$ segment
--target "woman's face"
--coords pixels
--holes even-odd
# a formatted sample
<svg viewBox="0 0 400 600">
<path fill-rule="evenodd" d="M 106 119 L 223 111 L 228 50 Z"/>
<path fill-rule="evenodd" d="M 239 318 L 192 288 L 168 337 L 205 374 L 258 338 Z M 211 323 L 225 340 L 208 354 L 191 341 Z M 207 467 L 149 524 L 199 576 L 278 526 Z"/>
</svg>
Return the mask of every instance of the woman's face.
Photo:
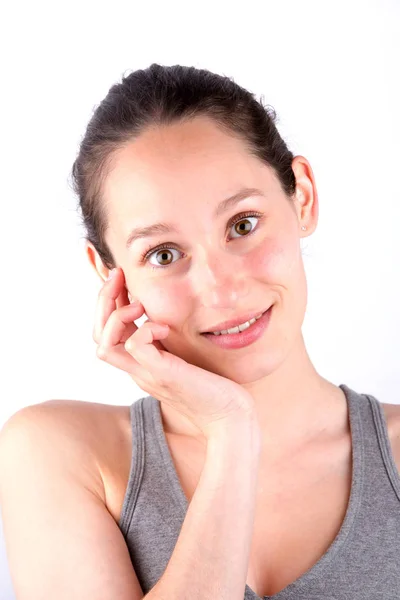
<svg viewBox="0 0 400 600">
<path fill-rule="evenodd" d="M 317 219 L 316 196 L 311 169 L 304 157 L 296 157 L 293 164 L 298 186 L 298 197 L 288 200 L 272 170 L 248 153 L 243 142 L 223 132 L 207 117 L 198 117 L 191 122 L 160 127 L 148 130 L 116 154 L 114 164 L 105 182 L 104 197 L 109 215 L 109 228 L 105 236 L 118 265 L 123 269 L 129 294 L 143 304 L 148 320 L 169 324 L 170 334 L 162 342 L 166 349 L 187 361 L 241 383 L 256 381 L 276 369 L 299 341 L 307 300 L 307 288 L 300 247 L 301 225 L 307 224 L 307 235 L 315 228 Z M 269 325 L 262 336 L 255 343 L 239 349 L 222 349 L 200 334 L 221 322 L 254 311 L 261 314 L 265 309 L 274 304 Z M 154 226 L 157 222 L 167 224 L 175 231 L 159 230 L 146 237 L 139 237 L 126 245 L 132 229 Z M 238 203 L 222 207 L 219 203 L 245 189 L 249 190 Z"/>
</svg>

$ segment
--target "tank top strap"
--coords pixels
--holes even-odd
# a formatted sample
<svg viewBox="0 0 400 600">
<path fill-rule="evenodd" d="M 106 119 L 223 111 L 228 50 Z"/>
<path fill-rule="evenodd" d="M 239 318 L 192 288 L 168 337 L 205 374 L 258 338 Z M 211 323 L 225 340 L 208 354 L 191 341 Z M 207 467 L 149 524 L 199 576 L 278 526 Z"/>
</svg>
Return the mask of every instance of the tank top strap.
<svg viewBox="0 0 400 600">
<path fill-rule="evenodd" d="M 382 404 L 373 395 L 366 395 L 369 401 L 377 440 L 378 448 L 377 457 L 383 461 L 386 471 L 394 491 L 400 502 L 400 479 L 399 470 L 396 464 L 393 454 L 392 447 L 389 436 L 387 423 Z"/>
<path fill-rule="evenodd" d="M 125 493 L 124 500 L 118 525 L 125 539 L 129 530 L 136 503 L 141 487 L 145 463 L 145 434 L 143 404 L 144 398 L 140 398 L 131 404 L 130 409 L 130 416 L 132 443 L 130 470 L 127 487 Z"/>
<path fill-rule="evenodd" d="M 133 515 L 141 512 L 146 505 L 154 510 L 165 511 L 165 501 L 178 519 L 187 511 L 188 503 L 183 491 L 168 447 L 163 429 L 160 407 L 160 402 L 154 397 L 150 395 L 137 399 L 130 407 L 130 413 L 132 436 L 132 454 L 129 478 L 119 522 L 119 527 L 125 537 L 130 528 Z"/>
<path fill-rule="evenodd" d="M 381 403 L 373 396 L 369 394 L 358 393 L 343 384 L 339 386 L 345 393 L 349 402 L 349 410 L 359 414 L 359 419 L 350 419 L 354 421 L 359 421 L 361 427 L 355 427 L 352 432 L 352 447 L 355 452 L 358 444 L 361 446 L 363 458 L 363 471 L 362 475 L 363 483 L 363 494 L 371 499 L 382 501 L 382 491 L 386 490 L 386 500 L 391 495 L 387 493 L 387 489 L 390 485 L 393 493 L 397 496 L 396 500 L 400 502 L 400 476 L 394 458 L 389 437 L 386 419 Z"/>
</svg>

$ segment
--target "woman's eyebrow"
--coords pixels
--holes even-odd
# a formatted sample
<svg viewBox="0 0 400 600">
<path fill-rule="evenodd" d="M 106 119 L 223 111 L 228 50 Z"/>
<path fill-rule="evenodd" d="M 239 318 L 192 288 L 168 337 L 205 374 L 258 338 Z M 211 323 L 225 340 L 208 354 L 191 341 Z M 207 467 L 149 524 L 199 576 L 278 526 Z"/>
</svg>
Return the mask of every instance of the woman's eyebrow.
<svg viewBox="0 0 400 600">
<path fill-rule="evenodd" d="M 146 237 L 168 233 L 178 233 L 178 230 L 175 225 L 164 222 L 160 222 L 147 226 L 134 228 L 129 235 L 126 242 L 126 248 L 129 249 L 133 242 L 139 239 Z M 249 196 L 258 195 L 264 196 L 263 192 L 255 188 L 244 188 L 228 198 L 221 201 L 216 208 L 213 216 L 217 217 L 243 200 L 249 197 Z"/>
</svg>

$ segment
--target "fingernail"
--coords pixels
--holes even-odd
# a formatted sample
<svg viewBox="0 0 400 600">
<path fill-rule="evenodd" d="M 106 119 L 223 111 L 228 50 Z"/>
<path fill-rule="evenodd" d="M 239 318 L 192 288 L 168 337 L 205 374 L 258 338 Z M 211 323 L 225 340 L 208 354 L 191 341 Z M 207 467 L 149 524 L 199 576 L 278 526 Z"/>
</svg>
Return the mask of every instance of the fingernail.
<svg viewBox="0 0 400 600">
<path fill-rule="evenodd" d="M 116 268 L 115 268 L 110 271 L 108 276 L 107 281 L 111 279 L 115 274 L 116 272 Z"/>
</svg>

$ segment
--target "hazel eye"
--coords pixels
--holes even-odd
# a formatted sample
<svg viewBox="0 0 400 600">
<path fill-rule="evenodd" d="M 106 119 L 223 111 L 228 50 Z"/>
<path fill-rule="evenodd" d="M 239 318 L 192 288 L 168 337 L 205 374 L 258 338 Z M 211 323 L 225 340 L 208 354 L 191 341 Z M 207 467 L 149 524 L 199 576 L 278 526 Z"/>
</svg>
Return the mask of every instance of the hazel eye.
<svg viewBox="0 0 400 600">
<path fill-rule="evenodd" d="M 163 248 L 156 251 L 149 256 L 149 260 L 150 264 L 160 266 L 167 266 L 171 264 L 171 261 L 168 256 L 175 252 L 179 255 L 179 251 L 174 248 Z M 157 262 L 151 262 L 154 257 Z M 160 262 L 156 259 L 160 258 Z"/>
<path fill-rule="evenodd" d="M 246 237 L 247 234 L 252 232 L 251 224 L 250 220 L 255 218 L 255 222 L 259 220 L 259 218 L 255 216 L 246 216 L 248 217 L 243 217 L 239 220 L 234 223 L 233 223 L 231 227 L 234 228 L 235 232 L 239 234 L 237 237 Z"/>
</svg>

